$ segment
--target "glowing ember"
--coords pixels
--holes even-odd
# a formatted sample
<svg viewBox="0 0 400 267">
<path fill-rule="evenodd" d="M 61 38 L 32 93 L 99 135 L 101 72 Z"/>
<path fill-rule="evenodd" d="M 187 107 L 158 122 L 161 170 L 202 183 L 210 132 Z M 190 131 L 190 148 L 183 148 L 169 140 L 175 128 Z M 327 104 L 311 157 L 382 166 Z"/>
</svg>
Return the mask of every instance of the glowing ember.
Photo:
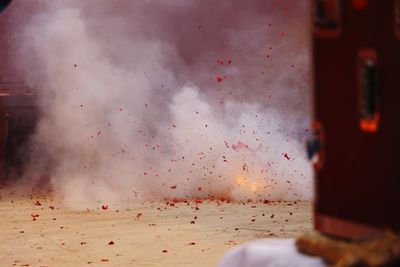
<svg viewBox="0 0 400 267">
<path fill-rule="evenodd" d="M 245 185 L 247 183 L 247 179 L 241 176 L 239 176 L 238 178 L 237 176 L 236 182 L 238 186 Z"/>
<path fill-rule="evenodd" d="M 257 191 L 257 187 L 256 183 L 253 183 L 251 186 L 251 191 L 253 192 Z"/>
</svg>

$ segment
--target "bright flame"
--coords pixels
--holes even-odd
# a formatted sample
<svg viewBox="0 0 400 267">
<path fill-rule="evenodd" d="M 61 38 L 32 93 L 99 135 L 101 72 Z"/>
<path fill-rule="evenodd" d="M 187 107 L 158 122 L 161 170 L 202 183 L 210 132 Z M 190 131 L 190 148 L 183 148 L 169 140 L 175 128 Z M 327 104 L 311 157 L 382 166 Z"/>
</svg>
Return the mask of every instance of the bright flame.
<svg viewBox="0 0 400 267">
<path fill-rule="evenodd" d="M 252 182 L 250 185 L 248 179 L 242 176 L 238 176 L 236 179 L 236 184 L 239 186 L 245 186 L 246 184 L 246 188 L 250 189 L 252 191 L 250 192 L 254 192 L 257 191 L 258 187 L 256 182 Z"/>
<path fill-rule="evenodd" d="M 257 186 L 256 183 L 252 183 L 251 187 L 251 191 L 254 192 L 257 190 Z"/>
<path fill-rule="evenodd" d="M 247 183 L 247 179 L 241 176 L 237 177 L 236 181 L 237 185 L 241 186 L 242 185 L 246 184 Z"/>
</svg>

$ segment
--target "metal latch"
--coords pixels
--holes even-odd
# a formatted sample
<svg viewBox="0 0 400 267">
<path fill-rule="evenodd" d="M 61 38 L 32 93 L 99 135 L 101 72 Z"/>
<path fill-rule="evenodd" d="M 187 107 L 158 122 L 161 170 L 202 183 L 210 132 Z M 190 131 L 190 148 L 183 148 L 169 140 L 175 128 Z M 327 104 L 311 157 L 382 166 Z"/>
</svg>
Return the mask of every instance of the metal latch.
<svg viewBox="0 0 400 267">
<path fill-rule="evenodd" d="M 324 145 L 325 141 L 325 136 L 323 128 L 321 123 L 315 120 L 312 124 L 312 128 L 310 137 L 308 138 L 306 142 L 306 146 L 307 156 L 309 160 L 313 162 L 313 165 L 316 170 L 319 170 L 323 168 L 325 157 L 325 149 Z"/>
</svg>

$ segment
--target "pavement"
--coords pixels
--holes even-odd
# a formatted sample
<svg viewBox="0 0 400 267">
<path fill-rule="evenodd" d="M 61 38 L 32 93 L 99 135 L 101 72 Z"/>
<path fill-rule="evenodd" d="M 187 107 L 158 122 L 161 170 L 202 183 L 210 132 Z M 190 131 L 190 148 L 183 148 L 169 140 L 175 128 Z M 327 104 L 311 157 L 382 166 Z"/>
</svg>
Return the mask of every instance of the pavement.
<svg viewBox="0 0 400 267">
<path fill-rule="evenodd" d="M 310 231 L 312 227 L 312 214 L 311 203 L 305 202 L 230 203 L 219 201 L 198 200 L 154 202 L 148 201 L 139 201 L 119 206 L 109 206 L 101 202 L 97 208 L 74 210 L 64 205 L 62 200 L 50 193 L 35 192 L 9 187 L 1 187 L 0 192 L 0 266 L 170 266 L 197 266 L 201 267 L 216 266 L 227 249 L 260 238 L 292 238 Z"/>
</svg>

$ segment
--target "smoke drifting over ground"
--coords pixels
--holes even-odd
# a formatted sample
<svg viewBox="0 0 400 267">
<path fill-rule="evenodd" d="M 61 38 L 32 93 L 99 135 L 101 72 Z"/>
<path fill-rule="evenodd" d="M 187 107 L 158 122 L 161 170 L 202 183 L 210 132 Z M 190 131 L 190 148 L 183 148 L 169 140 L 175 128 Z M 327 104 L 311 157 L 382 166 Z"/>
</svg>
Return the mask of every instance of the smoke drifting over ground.
<svg viewBox="0 0 400 267">
<path fill-rule="evenodd" d="M 156 199 L 173 198 L 213 197 L 237 200 L 277 200 L 310 199 L 312 170 L 305 157 L 304 144 L 305 130 L 309 123 L 309 83 L 307 1 L 183 1 L 142 0 L 138 1 L 60 1 L 37 1 L 37 6 L 27 8 L 27 1 L 16 1 L 14 8 L 30 13 L 32 18 L 18 24 L 22 31 L 13 38 L 20 45 L 14 57 L 26 81 L 41 92 L 41 119 L 32 143 L 36 152 L 32 171 L 46 169 L 50 174 L 52 186 L 72 205 L 106 202 L 111 203 L 137 197 Z"/>
</svg>

